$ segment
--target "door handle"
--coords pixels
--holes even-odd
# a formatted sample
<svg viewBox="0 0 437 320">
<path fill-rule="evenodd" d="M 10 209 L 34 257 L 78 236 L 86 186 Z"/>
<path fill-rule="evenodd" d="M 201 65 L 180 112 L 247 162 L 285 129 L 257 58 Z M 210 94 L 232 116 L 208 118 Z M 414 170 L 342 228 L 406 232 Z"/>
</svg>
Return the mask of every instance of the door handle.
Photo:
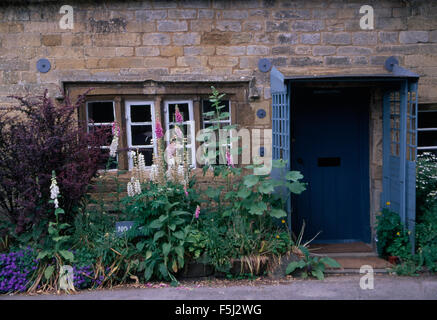
<svg viewBox="0 0 437 320">
<path fill-rule="evenodd" d="M 297 158 L 297 163 L 301 165 L 303 165 L 304 164 L 302 158 Z"/>
</svg>

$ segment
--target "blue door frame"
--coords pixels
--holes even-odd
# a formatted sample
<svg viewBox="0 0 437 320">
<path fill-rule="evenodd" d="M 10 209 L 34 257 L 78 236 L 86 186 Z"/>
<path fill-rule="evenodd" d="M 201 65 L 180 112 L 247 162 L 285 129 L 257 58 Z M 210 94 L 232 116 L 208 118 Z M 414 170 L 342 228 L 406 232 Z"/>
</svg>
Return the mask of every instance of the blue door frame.
<svg viewBox="0 0 437 320">
<path fill-rule="evenodd" d="M 415 163 L 417 154 L 417 130 L 418 76 L 396 65 L 392 75 L 369 75 L 322 77 L 307 77 L 285 78 L 281 72 L 273 66 L 270 73 L 272 102 L 272 158 L 286 160 L 288 165 L 286 169 L 290 169 L 291 150 L 290 145 L 291 114 L 290 109 L 291 81 L 345 81 L 368 82 L 376 81 L 387 82 L 391 87 L 384 93 L 383 104 L 383 190 L 381 197 L 381 207 L 385 207 L 390 202 L 390 209 L 398 213 L 409 231 L 412 244 L 412 250 L 414 250 L 415 203 L 416 171 Z M 291 222 L 292 209 L 290 197 L 287 204 L 288 222 L 291 231 Z M 283 175 L 277 169 L 272 169 L 272 177 L 279 177 Z M 286 193 L 283 189 L 277 192 Z M 402 71 L 395 74 L 398 70 Z"/>
<path fill-rule="evenodd" d="M 393 89 L 385 92 L 383 100 L 383 193 L 381 199 L 381 207 L 385 207 L 398 213 L 407 230 L 411 231 L 410 238 L 413 251 L 415 243 L 416 182 L 417 133 L 417 108 L 418 100 L 417 93 L 418 85 L 417 81 L 412 81 L 404 80 L 398 84 L 398 88 Z"/>
</svg>

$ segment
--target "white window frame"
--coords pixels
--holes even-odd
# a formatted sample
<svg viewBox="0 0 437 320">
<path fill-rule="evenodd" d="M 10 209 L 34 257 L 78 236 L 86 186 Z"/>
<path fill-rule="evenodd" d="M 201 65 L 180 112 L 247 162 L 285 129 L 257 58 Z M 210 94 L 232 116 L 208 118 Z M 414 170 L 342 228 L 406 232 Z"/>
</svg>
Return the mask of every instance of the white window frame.
<svg viewBox="0 0 437 320">
<path fill-rule="evenodd" d="M 157 155 L 157 149 L 155 129 L 155 108 L 154 101 L 133 100 L 125 101 L 126 128 L 127 143 L 129 151 L 137 149 L 153 149 L 153 153 Z M 131 126 L 140 126 L 143 125 L 152 125 L 152 133 L 153 145 L 138 145 L 132 146 L 132 137 Z M 131 107 L 136 105 L 150 105 L 151 117 L 152 122 L 131 122 Z M 128 167 L 131 171 L 133 167 L 133 161 L 132 157 L 128 154 Z M 147 167 L 150 168 L 150 166 Z"/>
<path fill-rule="evenodd" d="M 86 104 L 86 111 L 85 109 L 86 117 L 87 129 L 87 133 L 89 133 L 90 126 L 94 127 L 101 126 L 111 126 L 112 128 L 113 122 L 107 123 L 108 122 L 99 123 L 95 122 L 90 124 L 89 119 L 88 105 L 91 103 L 111 102 L 113 106 L 113 115 L 114 121 L 117 121 L 116 117 L 115 102 L 116 101 L 110 100 L 95 100 L 91 101 L 87 101 Z M 100 146 L 101 149 L 109 149 L 110 145 L 106 146 Z M 107 171 L 115 171 L 118 169 L 110 169 Z M 116 154 L 116 160 L 118 163 L 118 154 Z M 105 169 L 102 169 L 98 172 L 105 171 Z"/>
<path fill-rule="evenodd" d="M 437 132 L 437 127 L 434 128 L 417 128 L 417 133 L 419 136 L 420 132 Z M 417 146 L 417 149 L 420 150 L 437 150 L 437 146 Z M 428 113 L 433 112 L 437 113 L 437 110 L 418 110 L 418 114 L 421 113 Z M 435 125 L 437 126 L 437 124 Z"/>
<path fill-rule="evenodd" d="M 196 161 L 195 128 L 195 124 L 193 108 L 193 100 L 165 100 L 164 106 L 165 122 L 166 130 L 168 133 L 170 129 L 170 125 L 177 125 L 177 122 L 171 122 L 169 116 L 170 116 L 169 107 L 170 104 L 188 104 L 189 118 L 191 119 L 188 121 L 184 121 L 181 123 L 190 127 L 189 134 L 191 135 L 190 140 L 190 144 L 185 145 L 186 149 L 191 149 L 191 155 L 192 163 L 189 165 L 193 168 L 196 168 Z M 169 143 L 169 136 L 167 133 L 166 138 L 167 145 Z"/>
</svg>

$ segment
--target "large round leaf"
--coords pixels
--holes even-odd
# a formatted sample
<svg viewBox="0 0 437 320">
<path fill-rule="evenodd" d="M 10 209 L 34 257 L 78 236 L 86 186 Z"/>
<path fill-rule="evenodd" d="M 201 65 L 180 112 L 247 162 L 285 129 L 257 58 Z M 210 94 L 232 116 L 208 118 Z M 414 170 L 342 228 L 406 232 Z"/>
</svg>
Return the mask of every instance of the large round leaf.
<svg viewBox="0 0 437 320">
<path fill-rule="evenodd" d="M 244 185 L 249 188 L 254 186 L 255 185 L 259 182 L 259 177 L 255 175 L 248 175 L 244 177 Z"/>
<path fill-rule="evenodd" d="M 303 178 L 303 175 L 298 171 L 288 171 L 285 177 L 287 180 L 296 181 L 297 181 Z"/>
<path fill-rule="evenodd" d="M 277 218 L 285 217 L 287 214 L 284 210 L 280 209 L 272 209 L 270 212 L 270 216 Z"/>
</svg>

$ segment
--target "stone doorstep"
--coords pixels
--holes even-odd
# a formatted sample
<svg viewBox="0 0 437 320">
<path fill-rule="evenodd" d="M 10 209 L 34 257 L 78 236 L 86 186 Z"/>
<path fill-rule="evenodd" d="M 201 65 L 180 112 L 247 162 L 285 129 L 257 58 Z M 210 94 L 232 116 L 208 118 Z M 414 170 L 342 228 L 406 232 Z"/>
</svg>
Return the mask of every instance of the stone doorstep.
<svg viewBox="0 0 437 320">
<path fill-rule="evenodd" d="M 343 256 L 337 256 L 331 255 L 330 257 L 337 261 L 342 267 L 340 269 L 329 267 L 325 268 L 331 273 L 359 273 L 361 267 L 365 265 L 369 265 L 373 268 L 374 272 L 382 272 L 387 273 L 387 268 L 391 268 L 393 266 L 389 262 L 376 256 Z"/>
</svg>

